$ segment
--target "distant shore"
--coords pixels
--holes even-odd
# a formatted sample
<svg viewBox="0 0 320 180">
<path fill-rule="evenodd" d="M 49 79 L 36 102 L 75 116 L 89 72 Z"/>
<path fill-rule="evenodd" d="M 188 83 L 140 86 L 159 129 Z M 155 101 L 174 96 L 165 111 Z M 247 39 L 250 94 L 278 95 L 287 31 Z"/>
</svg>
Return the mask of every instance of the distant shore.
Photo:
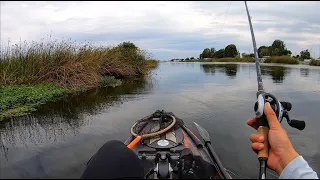
<svg viewBox="0 0 320 180">
<path fill-rule="evenodd" d="M 171 62 L 239 62 L 250 63 L 254 63 L 256 59 L 252 58 L 208 58 L 206 59 L 194 59 L 184 60 L 180 60 L 168 61 Z M 285 56 L 273 56 L 275 57 L 271 57 L 264 59 L 266 60 L 261 62 L 265 63 L 269 63 L 288 64 L 303 64 L 296 58 Z M 320 60 L 311 60 L 309 65 L 312 66 L 320 66 Z"/>
</svg>

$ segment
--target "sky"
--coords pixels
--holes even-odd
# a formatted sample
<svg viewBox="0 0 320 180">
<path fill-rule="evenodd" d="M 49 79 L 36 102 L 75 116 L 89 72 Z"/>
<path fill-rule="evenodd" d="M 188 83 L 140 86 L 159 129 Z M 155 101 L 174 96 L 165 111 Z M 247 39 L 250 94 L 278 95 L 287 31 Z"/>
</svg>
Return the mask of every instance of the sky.
<svg viewBox="0 0 320 180">
<path fill-rule="evenodd" d="M 87 41 L 100 45 L 116 45 L 125 41 L 131 41 L 141 48 L 152 54 L 154 58 L 161 60 L 169 60 L 175 58 L 198 57 L 204 48 L 209 48 L 213 47 L 217 49 L 225 48 L 229 44 L 235 44 L 240 53 L 253 53 L 251 36 L 244 1 L 169 1 L 165 2 L 157 1 L 107 1 L 103 2 L 95 1 L 65 1 L 17 2 L 1 1 L 1 44 L 7 44 L 9 39 L 12 45 L 21 41 L 38 41 L 42 38 L 46 39 L 50 34 L 52 39 L 72 39 L 79 43 Z M 283 40 L 287 48 L 292 51 L 293 55 L 299 54 L 303 49 L 309 49 L 312 56 L 320 57 L 320 1 L 291 1 L 286 2 L 276 1 L 247 1 L 248 6 L 252 20 L 255 35 L 258 48 L 263 45 L 270 46 L 275 39 Z"/>
</svg>

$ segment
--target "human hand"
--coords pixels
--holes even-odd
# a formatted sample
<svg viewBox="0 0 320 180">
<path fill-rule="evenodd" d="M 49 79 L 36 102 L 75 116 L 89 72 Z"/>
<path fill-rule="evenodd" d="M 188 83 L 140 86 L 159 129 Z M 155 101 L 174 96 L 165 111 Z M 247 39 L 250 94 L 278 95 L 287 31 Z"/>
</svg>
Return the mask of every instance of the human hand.
<svg viewBox="0 0 320 180">
<path fill-rule="evenodd" d="M 295 151 L 292 145 L 285 130 L 283 129 L 278 120 L 275 113 L 268 102 L 265 104 L 264 113 L 268 121 L 269 127 L 269 131 L 268 138 L 270 146 L 269 148 L 269 152 L 267 164 L 269 168 L 275 171 L 280 175 L 284 168 L 294 159 L 300 155 Z M 265 139 L 263 135 L 255 134 L 251 134 L 250 139 L 252 142 L 251 146 L 253 150 L 257 153 L 265 148 L 263 143 Z M 247 124 L 255 129 L 258 129 L 258 118 L 254 117 L 254 118 L 247 120 Z"/>
</svg>

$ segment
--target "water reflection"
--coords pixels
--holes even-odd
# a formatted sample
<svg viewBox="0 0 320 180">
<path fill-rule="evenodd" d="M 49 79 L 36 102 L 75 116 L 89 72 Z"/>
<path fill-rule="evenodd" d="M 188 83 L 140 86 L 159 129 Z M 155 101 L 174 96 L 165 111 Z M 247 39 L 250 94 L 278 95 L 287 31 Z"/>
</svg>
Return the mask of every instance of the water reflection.
<svg viewBox="0 0 320 180">
<path fill-rule="evenodd" d="M 11 119 L 4 123 L 0 124 L 0 178 L 79 178 L 87 161 L 101 146 L 105 141 L 113 139 L 125 140 L 133 121 L 157 109 L 164 109 L 175 113 L 187 122 L 198 122 L 207 129 L 215 145 L 214 149 L 221 159 L 224 165 L 242 178 L 256 178 L 256 172 L 251 169 L 258 167 L 256 156 L 251 150 L 248 138 L 252 130 L 244 121 L 252 115 L 252 106 L 255 100 L 254 94 L 256 90 L 256 72 L 254 63 L 233 64 L 185 63 L 161 63 L 154 76 L 157 81 L 157 89 L 154 82 L 146 81 L 129 81 L 122 87 L 102 89 L 93 89 L 83 94 L 68 97 L 58 102 L 45 105 L 31 116 Z M 294 145 L 316 171 L 320 171 L 319 156 L 319 143 L 313 139 L 319 137 L 317 129 L 320 125 L 318 119 L 320 96 L 320 68 L 300 65 L 280 65 L 262 64 L 263 81 L 268 90 L 274 93 L 282 99 L 293 103 L 292 118 L 303 119 L 307 121 L 306 131 L 301 132 L 284 125 Z M 307 68 L 310 70 L 303 70 L 299 68 Z M 231 128 L 234 133 L 228 133 Z"/>
<path fill-rule="evenodd" d="M 300 68 L 300 75 L 304 77 L 308 77 L 309 75 L 310 69 L 306 68 Z"/>
<path fill-rule="evenodd" d="M 231 78 L 235 78 L 237 74 L 239 64 L 201 64 L 201 69 L 208 75 L 215 75 L 216 72 L 224 73 L 229 77 Z"/>
<path fill-rule="evenodd" d="M 68 137 L 77 135 L 80 128 L 90 124 L 91 120 L 90 116 L 97 114 L 102 110 L 106 110 L 108 107 L 121 105 L 125 102 L 142 98 L 142 94 L 151 92 L 153 85 L 150 79 L 137 79 L 135 80 L 125 80 L 124 86 L 112 88 L 98 88 L 90 90 L 82 94 L 69 96 L 59 101 L 44 105 L 31 115 L 21 117 L 17 117 L 9 119 L 0 123 L 0 130 L 1 134 L 0 139 L 0 151 L 6 155 L 9 147 L 21 146 L 22 145 L 26 146 L 43 144 L 47 144 L 58 141 L 65 141 Z"/>
<path fill-rule="evenodd" d="M 201 68 L 206 75 L 216 75 L 217 71 L 219 73 L 223 73 L 227 76 L 232 79 L 236 78 L 238 70 L 239 70 L 239 64 L 201 64 Z M 263 76 L 267 76 L 271 77 L 274 83 L 283 83 L 283 80 L 284 82 L 286 76 L 289 76 L 291 72 L 291 68 L 290 67 L 280 66 L 269 66 L 271 65 L 263 66 L 262 64 L 261 69 L 261 73 Z M 241 71 L 255 72 L 255 66 L 251 65 L 245 65 L 245 64 L 241 66 Z M 306 69 L 302 68 L 299 70 L 303 69 L 304 73 L 308 76 L 309 72 L 309 69 Z"/>
<path fill-rule="evenodd" d="M 271 76 L 274 83 L 283 83 L 285 76 L 291 75 L 290 74 L 291 70 L 292 69 L 287 67 L 281 66 L 261 66 L 261 73 L 262 75 L 266 75 Z"/>
</svg>

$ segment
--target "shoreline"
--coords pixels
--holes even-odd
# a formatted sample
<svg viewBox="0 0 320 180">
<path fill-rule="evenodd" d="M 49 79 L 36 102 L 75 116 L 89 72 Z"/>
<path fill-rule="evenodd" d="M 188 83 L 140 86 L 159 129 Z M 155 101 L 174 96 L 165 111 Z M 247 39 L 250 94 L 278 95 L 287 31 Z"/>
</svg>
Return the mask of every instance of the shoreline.
<svg viewBox="0 0 320 180">
<path fill-rule="evenodd" d="M 6 118 L 25 115 L 34 111 L 42 104 L 62 98 L 66 95 L 80 93 L 96 87 L 112 87 L 121 86 L 122 80 L 126 78 L 143 77 L 149 75 L 152 70 L 158 67 L 159 61 L 150 58 L 148 54 L 133 43 L 129 42 L 124 42 L 114 47 L 92 46 L 89 44 L 82 46 L 78 46 L 68 41 L 57 42 L 53 41 L 44 43 L 34 42 L 31 44 L 25 43 L 18 45 L 8 46 L 7 51 L 0 54 L 1 59 L 0 64 L 0 121 Z"/>
<path fill-rule="evenodd" d="M 259 62 L 261 63 L 268 64 L 273 64 L 271 63 L 278 64 L 284 64 L 297 65 L 302 64 L 300 65 L 315 66 L 320 66 L 320 61 L 313 60 L 309 63 L 311 64 L 305 64 L 301 63 L 298 59 L 288 57 L 290 58 L 284 57 L 286 58 L 280 57 L 272 57 L 270 58 L 269 58 L 263 62 Z M 210 59 L 199 59 L 180 61 L 165 61 L 168 62 L 227 62 L 246 63 L 255 63 L 255 59 L 251 58 L 214 58 Z"/>
<path fill-rule="evenodd" d="M 94 88 L 111 88 L 120 87 L 125 85 L 125 79 L 134 79 L 135 77 L 128 77 L 121 79 L 117 79 L 112 76 L 107 76 L 105 81 L 101 82 L 99 86 L 91 87 L 86 87 L 68 88 L 55 85 L 52 83 L 44 83 L 29 85 L 18 85 L 0 86 L 0 96 L 2 97 L 0 100 L 0 122 L 14 117 L 22 116 L 30 114 L 38 109 L 42 105 L 50 102 L 54 102 L 71 95 L 75 95 L 83 93 Z M 143 76 L 136 76 L 136 77 L 143 78 Z"/>
<path fill-rule="evenodd" d="M 69 95 L 73 95 L 81 93 L 91 89 L 91 88 L 87 87 L 77 88 L 69 88 L 57 86 L 52 83 L 44 83 L 37 84 L 31 85 L 18 85 L 0 86 L 0 96 L 2 97 L 0 100 L 1 107 L 0 108 L 0 121 L 1 121 L 7 118 L 21 116 L 29 114 L 37 110 L 37 108 L 43 104 L 59 100 L 64 97 Z M 112 76 L 107 76 L 101 83 L 98 87 L 115 87 L 123 85 L 121 79 L 116 79 Z"/>
</svg>

